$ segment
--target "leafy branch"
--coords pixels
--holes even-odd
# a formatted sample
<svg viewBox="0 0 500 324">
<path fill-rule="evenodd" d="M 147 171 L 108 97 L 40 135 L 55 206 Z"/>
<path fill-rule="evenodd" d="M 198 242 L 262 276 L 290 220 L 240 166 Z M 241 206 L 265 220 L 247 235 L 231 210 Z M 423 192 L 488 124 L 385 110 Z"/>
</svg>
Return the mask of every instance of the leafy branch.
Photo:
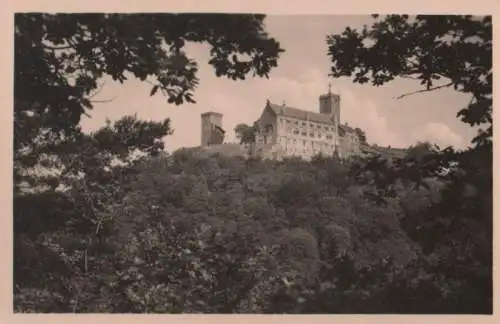
<svg viewBox="0 0 500 324">
<path fill-rule="evenodd" d="M 415 94 L 428 92 L 444 88 L 453 86 L 453 82 L 451 82 L 449 83 L 433 87 L 427 88 L 428 89 L 419 90 L 412 92 L 400 95 L 396 97 L 394 98 L 396 99 L 401 99 L 407 96 L 413 95 Z"/>
</svg>

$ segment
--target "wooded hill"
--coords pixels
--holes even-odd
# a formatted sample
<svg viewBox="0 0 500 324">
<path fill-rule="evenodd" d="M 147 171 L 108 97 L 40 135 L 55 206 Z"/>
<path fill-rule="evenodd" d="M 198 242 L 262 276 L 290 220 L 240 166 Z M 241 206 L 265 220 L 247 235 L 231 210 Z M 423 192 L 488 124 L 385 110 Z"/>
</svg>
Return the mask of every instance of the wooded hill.
<svg viewBox="0 0 500 324">
<path fill-rule="evenodd" d="M 170 157 L 145 158 L 130 168 L 116 171 L 98 184 L 75 183 L 71 191 L 60 193 L 53 192 L 19 197 L 15 200 L 16 222 L 16 309 L 20 311 L 55 312 L 281 312 L 294 313 L 383 312 L 486 312 L 491 306 L 490 284 L 491 276 L 488 269 L 462 259 L 468 256 L 478 258 L 477 251 L 467 255 L 442 241 L 447 231 L 440 232 L 439 225 L 427 228 L 414 220 L 422 217 L 437 222 L 446 221 L 440 214 L 443 182 L 428 179 L 429 188 L 411 189 L 400 183 L 395 186 L 396 195 L 380 204 L 366 196 L 375 187 L 356 183 L 350 172 L 352 166 L 333 158 L 316 158 L 310 162 L 294 159 L 278 162 L 225 156 L 197 157 L 181 149 Z M 486 245 L 479 220 L 468 220 L 470 243 Z"/>
</svg>

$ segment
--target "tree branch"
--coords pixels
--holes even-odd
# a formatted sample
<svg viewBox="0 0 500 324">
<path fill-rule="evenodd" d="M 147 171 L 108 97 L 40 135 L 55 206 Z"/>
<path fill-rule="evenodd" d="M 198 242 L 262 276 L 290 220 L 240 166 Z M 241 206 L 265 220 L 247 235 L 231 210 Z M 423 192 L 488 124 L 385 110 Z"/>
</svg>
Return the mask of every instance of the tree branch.
<svg viewBox="0 0 500 324">
<path fill-rule="evenodd" d="M 71 49 L 74 47 L 70 45 L 65 46 L 61 46 L 57 47 L 58 46 L 52 46 L 45 44 L 42 43 L 42 46 L 46 49 L 55 51 L 53 50 L 62 50 Z"/>
<path fill-rule="evenodd" d="M 414 80 L 418 80 L 419 79 L 415 77 L 410 75 L 401 75 L 400 77 L 402 78 Z"/>
<path fill-rule="evenodd" d="M 395 99 L 401 99 L 407 96 L 413 95 L 414 94 L 428 92 L 436 90 L 443 88 L 452 86 L 453 84 L 453 82 L 449 82 L 451 83 L 444 84 L 439 86 L 433 87 L 426 89 L 416 91 L 408 93 L 395 97 Z"/>
<path fill-rule="evenodd" d="M 116 96 L 114 96 L 114 97 L 110 99 L 96 100 L 90 100 L 91 103 L 105 103 L 112 102 L 115 98 L 116 100 Z"/>
<path fill-rule="evenodd" d="M 88 96 L 90 102 L 93 103 L 105 103 L 113 101 L 115 98 L 116 100 L 116 96 L 110 99 L 94 100 L 90 100 L 100 94 L 104 87 L 106 83 L 104 81 L 99 88 L 92 94 Z"/>
<path fill-rule="evenodd" d="M 107 82 L 103 81 L 100 87 L 97 89 L 96 90 L 94 93 L 89 96 L 89 98 L 94 98 L 96 96 L 103 90 L 104 86 L 106 83 Z"/>
</svg>

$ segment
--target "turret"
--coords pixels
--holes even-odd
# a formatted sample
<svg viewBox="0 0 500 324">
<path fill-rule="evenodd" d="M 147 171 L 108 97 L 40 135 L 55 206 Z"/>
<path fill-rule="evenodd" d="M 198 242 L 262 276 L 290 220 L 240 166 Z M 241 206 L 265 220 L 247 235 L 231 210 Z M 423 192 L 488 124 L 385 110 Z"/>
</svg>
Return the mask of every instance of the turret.
<svg viewBox="0 0 500 324">
<path fill-rule="evenodd" d="M 206 112 L 201 115 L 201 145 L 204 146 L 215 144 L 222 144 L 224 139 L 224 131 L 222 127 L 222 121 L 223 115 L 219 113 L 215 112 Z"/>
</svg>

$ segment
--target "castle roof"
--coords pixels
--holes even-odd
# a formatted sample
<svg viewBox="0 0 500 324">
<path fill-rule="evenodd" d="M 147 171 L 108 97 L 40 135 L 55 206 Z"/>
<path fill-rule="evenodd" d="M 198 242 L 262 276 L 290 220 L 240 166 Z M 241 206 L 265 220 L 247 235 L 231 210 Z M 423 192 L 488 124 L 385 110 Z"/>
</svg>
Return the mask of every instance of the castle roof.
<svg viewBox="0 0 500 324">
<path fill-rule="evenodd" d="M 201 114 L 201 116 L 215 115 L 218 116 L 222 117 L 222 114 L 217 112 L 212 111 L 208 111 Z"/>
<path fill-rule="evenodd" d="M 329 115 L 300 109 L 291 107 L 284 105 L 280 105 L 274 104 L 269 102 L 268 105 L 278 116 L 282 116 L 289 117 L 302 120 L 307 120 L 319 123 L 327 124 L 331 125 L 332 123 L 331 117 Z"/>
</svg>

